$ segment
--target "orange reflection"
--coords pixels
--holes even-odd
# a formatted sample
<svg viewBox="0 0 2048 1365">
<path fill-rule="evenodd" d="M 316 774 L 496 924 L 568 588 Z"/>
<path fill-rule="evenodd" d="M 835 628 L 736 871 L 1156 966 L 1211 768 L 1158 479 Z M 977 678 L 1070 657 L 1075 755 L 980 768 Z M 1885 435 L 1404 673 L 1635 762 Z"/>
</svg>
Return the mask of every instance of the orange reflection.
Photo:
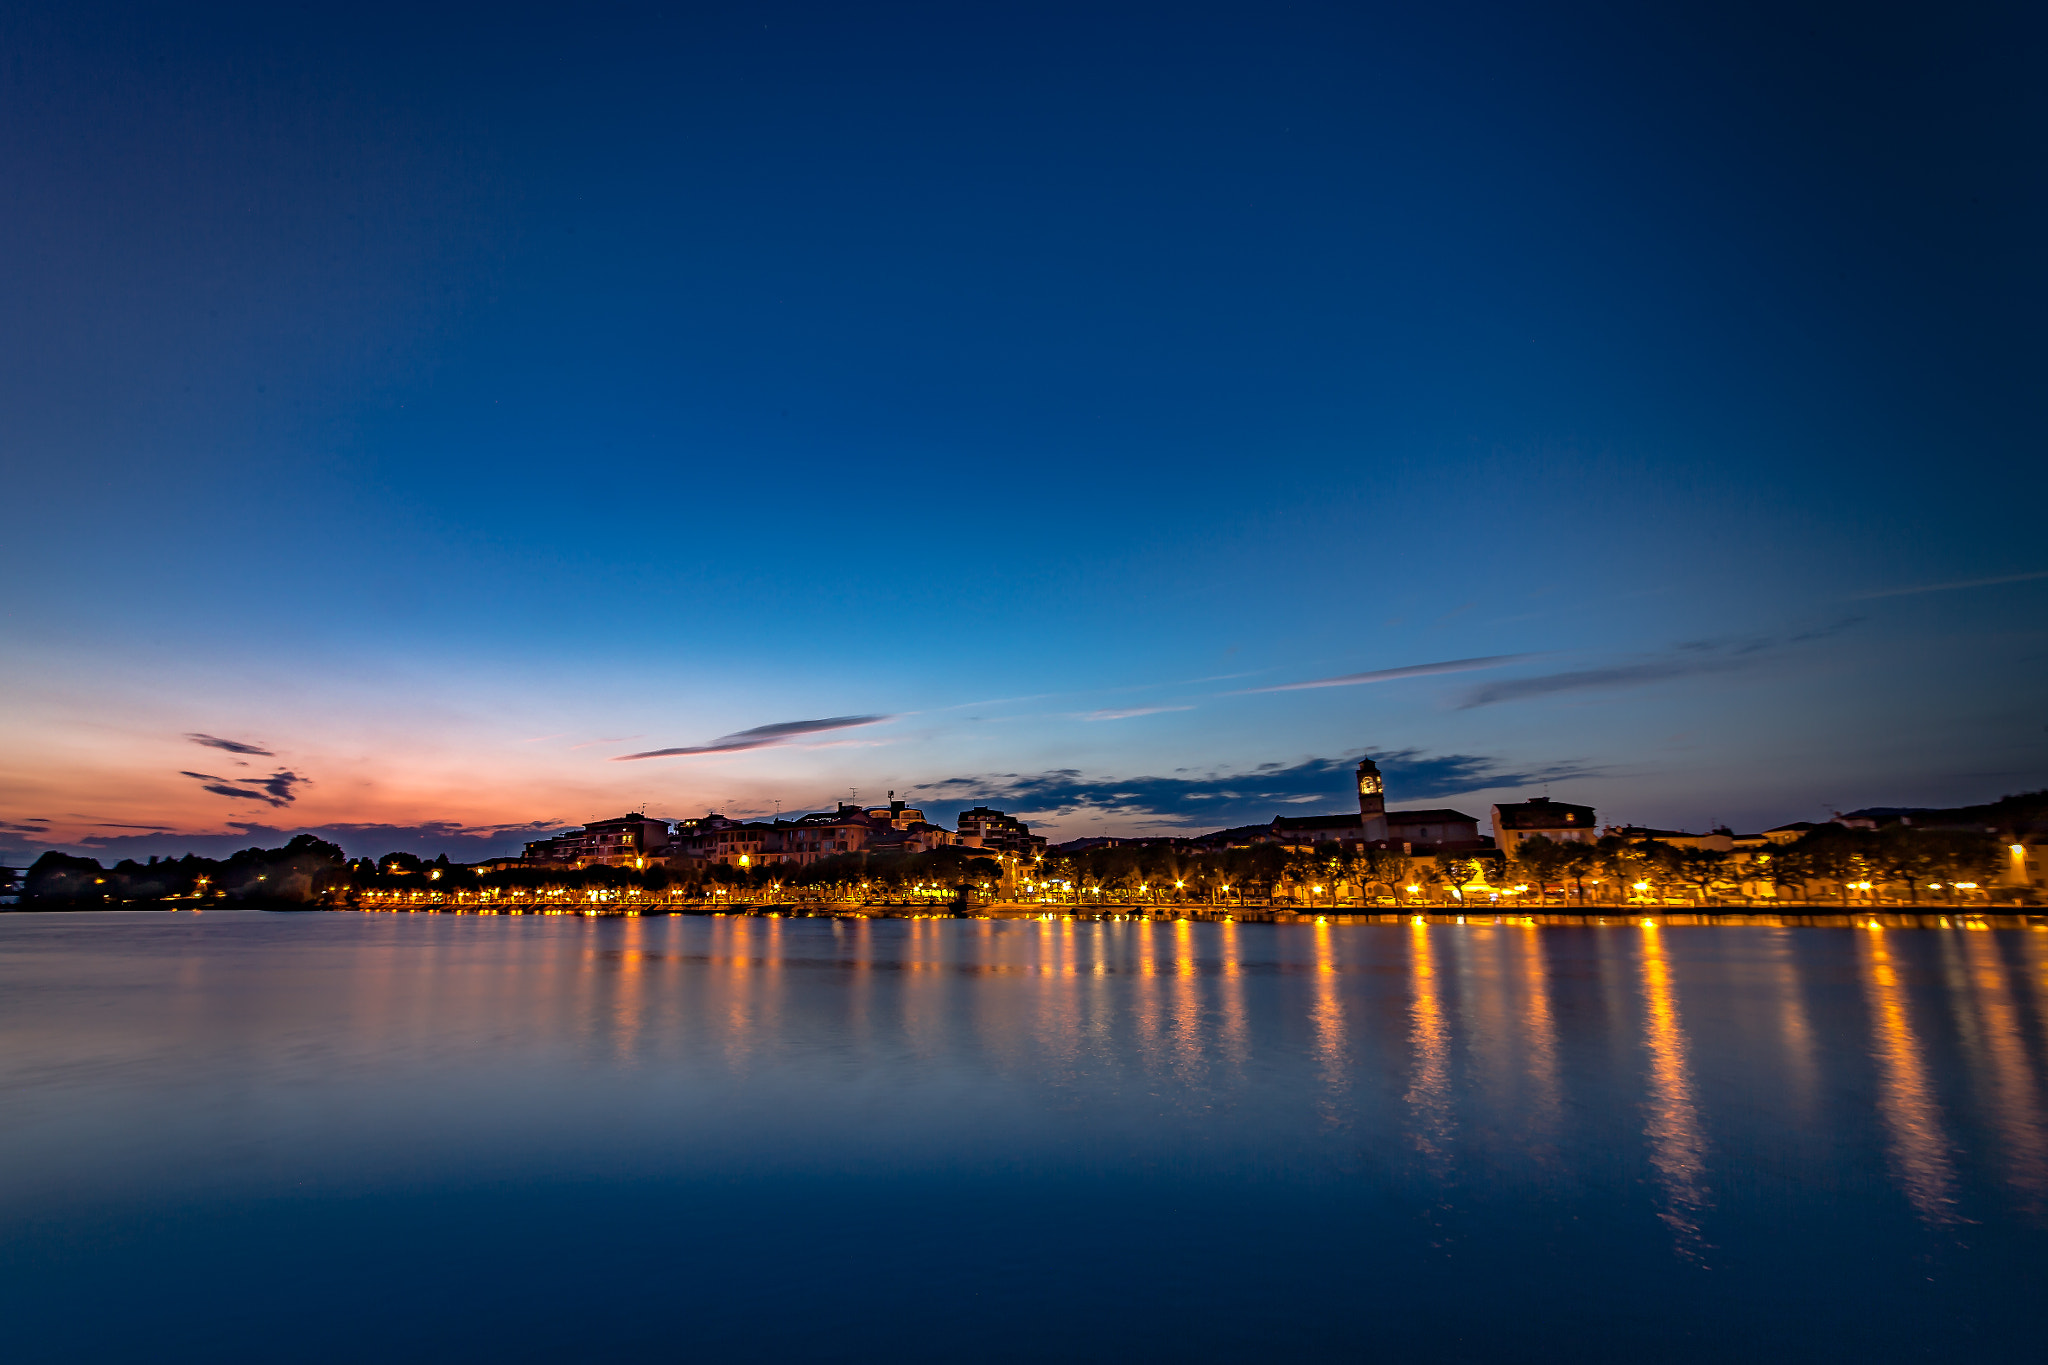
<svg viewBox="0 0 2048 1365">
<path fill-rule="evenodd" d="M 1428 924 L 1418 917 L 1411 924 L 1411 1047 L 1415 1057 L 1412 1082 L 1404 1098 L 1414 1115 L 1414 1142 L 1426 1158 L 1438 1163 L 1448 1157 L 1452 1131 L 1449 1086 L 1449 1038 Z"/>
<path fill-rule="evenodd" d="M 1349 1086 L 1349 1073 L 1344 1021 L 1330 924 L 1319 921 L 1314 926 L 1314 999 L 1311 1016 L 1316 1041 L 1315 1050 L 1322 1075 L 1324 1096 L 1318 1106 L 1327 1125 L 1336 1126 L 1344 1120 L 1339 1106 Z"/>
<path fill-rule="evenodd" d="M 2037 1080 L 2026 1051 L 2020 1016 L 1994 933 L 1966 932 L 1961 935 L 1969 961 L 1969 975 L 1980 1018 L 1980 1041 L 1988 1057 L 1992 1096 L 2010 1183 L 2027 1198 L 2026 1213 L 2038 1219 L 2044 1194 L 2048 1192 L 2048 1141 L 2044 1136 Z"/>
<path fill-rule="evenodd" d="M 619 970 L 613 982 L 615 996 L 612 1014 L 616 1054 L 622 1064 L 631 1062 L 643 1020 L 645 955 L 644 948 L 645 921 L 637 916 L 623 920 L 623 944 L 617 956 Z"/>
<path fill-rule="evenodd" d="M 1662 1189 L 1663 1207 L 1659 1216 L 1675 1234 L 1679 1254 L 1695 1260 L 1705 1248 L 1698 1218 L 1711 1203 L 1705 1185 L 1705 1140 L 1689 1074 L 1686 1037 L 1681 1022 L 1669 964 L 1657 925 L 1647 920 L 1642 927 L 1643 988 L 1647 1009 L 1646 1045 L 1650 1056 L 1650 1097 L 1646 1133 L 1650 1140 L 1650 1159 Z"/>
<path fill-rule="evenodd" d="M 1198 1079 L 1204 1061 L 1198 976 L 1193 946 L 1193 922 L 1177 918 L 1173 923 L 1173 959 L 1174 971 L 1171 990 L 1170 1029 L 1175 1070 L 1188 1082 Z"/>
<path fill-rule="evenodd" d="M 1518 941 L 1524 999 L 1524 1026 L 1529 1048 L 1529 1075 L 1534 1087 L 1535 1113 L 1539 1126 L 1546 1132 L 1555 1132 L 1561 1116 L 1561 1090 L 1559 1074 L 1557 1030 L 1548 987 L 1547 968 L 1540 941 L 1540 930 L 1533 924 L 1526 924 L 1519 930 Z"/>
<path fill-rule="evenodd" d="M 1221 994 L 1222 998 L 1222 1020 L 1221 1035 L 1226 1058 L 1233 1069 L 1241 1068 L 1247 1059 L 1248 1045 L 1239 926 L 1235 920 L 1227 920 L 1220 925 L 1222 962 Z"/>
<path fill-rule="evenodd" d="M 1159 1061 L 1161 1022 L 1161 1013 L 1152 935 L 1156 926 L 1152 921 L 1144 920 L 1127 926 L 1135 941 L 1133 949 L 1137 976 L 1135 994 L 1137 1008 L 1135 1022 L 1141 1054 L 1148 1070 L 1157 1070 Z"/>
<path fill-rule="evenodd" d="M 1458 988 L 1459 1013 L 1475 1074 L 1485 1083 L 1489 1105 L 1505 1107 L 1516 1103 L 1517 1058 L 1521 1035 L 1514 1013 L 1505 936 L 1491 924 L 1472 924 L 1451 937 L 1450 946 Z"/>
<path fill-rule="evenodd" d="M 1889 1134 L 1889 1151 L 1896 1176 L 1913 1208 L 1929 1223 L 1953 1223 L 1955 1176 L 1938 1106 L 1910 1021 L 1903 990 L 1882 928 L 1873 923 L 1859 938 L 1866 993 L 1875 1029 L 1872 1051 L 1880 1072 L 1879 1109 Z"/>
<path fill-rule="evenodd" d="M 1779 1026 L 1796 1105 L 1802 1117 L 1810 1117 L 1819 1085 L 1814 1035 L 1806 1008 L 1797 966 L 1792 950 L 1792 935 L 1781 927 L 1774 932 L 1775 964 L 1780 1003 Z"/>
<path fill-rule="evenodd" d="M 743 917 L 726 917 L 714 921 L 713 942 L 728 978 L 725 1000 L 723 1039 L 724 1050 L 729 1067 L 736 1072 L 744 1072 L 749 1062 L 756 1033 L 755 1004 L 750 995 L 754 976 L 751 920 Z"/>
</svg>

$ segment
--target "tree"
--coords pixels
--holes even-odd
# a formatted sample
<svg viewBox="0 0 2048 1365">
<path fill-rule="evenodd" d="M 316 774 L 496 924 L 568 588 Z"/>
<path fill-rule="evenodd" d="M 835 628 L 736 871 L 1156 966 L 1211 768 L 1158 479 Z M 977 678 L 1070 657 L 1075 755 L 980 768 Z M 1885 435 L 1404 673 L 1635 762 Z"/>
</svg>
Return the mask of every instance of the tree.
<svg viewBox="0 0 2048 1365">
<path fill-rule="evenodd" d="M 1974 831 L 1920 829 L 1901 823 L 1879 830 L 1867 842 L 1869 861 L 1886 880 L 1904 883 L 1909 902 L 1918 905 L 1920 889 L 1936 884 L 1951 885 L 1955 880 L 1987 881 L 1997 865 L 1998 845 L 1990 836 Z"/>
<path fill-rule="evenodd" d="M 1563 878 L 1572 860 L 1564 846 L 1539 835 L 1523 839 L 1518 843 L 1513 860 L 1516 875 L 1527 877 L 1534 885 L 1540 901 L 1546 892 L 1549 883 Z"/>
<path fill-rule="evenodd" d="M 1633 844 L 1618 835 L 1606 835 L 1599 840 L 1595 847 L 1592 858 L 1593 868 L 1601 874 L 1596 883 L 1611 886 L 1617 900 L 1626 901 L 1630 884 L 1636 879 L 1635 872 L 1639 857 Z"/>
<path fill-rule="evenodd" d="M 1691 890 L 1696 905 L 1701 904 L 1718 888 L 1727 885 L 1730 855 L 1714 849 L 1670 847 L 1661 859 L 1665 875 Z"/>
<path fill-rule="evenodd" d="M 1869 841 L 1864 832 L 1849 829 L 1838 824 L 1825 824 L 1812 829 L 1775 856 L 1785 866 L 1781 875 L 1797 876 L 1805 880 L 1834 881 L 1839 897 L 1846 906 L 1851 882 L 1868 878 L 1874 869 L 1869 853 Z"/>
<path fill-rule="evenodd" d="M 96 859 L 69 856 L 52 850 L 41 855 L 28 870 L 24 882 L 24 903 L 39 908 L 105 903 L 111 900 L 105 871 Z"/>
<path fill-rule="evenodd" d="M 1407 860 L 1404 855 L 1385 848 L 1367 847 L 1360 850 L 1356 863 L 1357 875 L 1362 883 L 1361 890 L 1362 896 L 1376 888 L 1381 888 L 1380 894 L 1391 896 L 1397 894 L 1396 888 L 1406 882 Z"/>
<path fill-rule="evenodd" d="M 1562 856 L 1561 875 L 1569 877 L 1573 883 L 1579 904 L 1583 907 L 1586 899 L 1585 877 L 1598 869 L 1599 850 L 1591 845 L 1573 842 L 1559 846 Z"/>
<path fill-rule="evenodd" d="M 1435 866 L 1436 878 L 1462 903 L 1464 888 L 1480 877 L 1484 869 L 1479 860 L 1448 855 L 1438 855 Z"/>
</svg>

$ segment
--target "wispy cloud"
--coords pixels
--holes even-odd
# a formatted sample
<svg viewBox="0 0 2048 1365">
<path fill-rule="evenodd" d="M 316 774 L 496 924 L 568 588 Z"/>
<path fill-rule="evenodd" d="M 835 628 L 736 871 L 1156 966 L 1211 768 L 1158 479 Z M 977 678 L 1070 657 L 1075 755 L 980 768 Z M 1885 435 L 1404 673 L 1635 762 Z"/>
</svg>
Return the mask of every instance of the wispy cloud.
<svg viewBox="0 0 2048 1365">
<path fill-rule="evenodd" d="M 1816 627 L 1787 637 L 1755 636 L 1732 640 L 1687 642 L 1664 656 L 1633 662 L 1488 683 L 1468 693 L 1458 707 L 1462 710 L 1568 692 L 1622 689 L 1693 676 L 1733 672 L 1751 668 L 1792 646 L 1828 638 L 1855 626 L 1862 618 L 1849 618 L 1826 626 Z"/>
<path fill-rule="evenodd" d="M 1047 818 L 1087 811 L 1122 819 L 1150 817 L 1163 826 L 1204 829 L 1267 820 L 1278 806 L 1321 804 L 1337 810 L 1356 808 L 1351 783 L 1356 754 L 1284 765 L 1272 762 L 1247 772 L 1183 776 L 1090 777 L 1075 769 L 951 778 L 917 788 L 928 811 L 941 804 L 995 802 L 1016 813 Z M 1569 762 L 1524 770 L 1505 768 L 1492 758 L 1462 754 L 1431 755 L 1411 748 L 1374 754 L 1387 780 L 1389 798 L 1396 802 L 1438 799 L 1484 789 L 1511 788 L 1587 775 L 1593 770 Z"/>
<path fill-rule="evenodd" d="M 188 733 L 183 736 L 195 744 L 243 755 L 275 756 L 272 751 L 254 744 L 217 737 L 201 733 Z"/>
<path fill-rule="evenodd" d="M 275 807 L 289 806 L 297 799 L 296 787 L 308 784 L 311 780 L 286 770 L 281 770 L 261 779 L 229 778 L 183 770 L 181 774 L 201 782 L 203 791 L 226 797 L 259 801 Z"/>
<path fill-rule="evenodd" d="M 1870 600 L 1900 596 L 1976 588 L 2039 580 L 2048 577 L 2048 570 L 2010 575 L 1870 591 L 1852 595 L 1849 600 Z"/>
<path fill-rule="evenodd" d="M 1102 721 L 1126 719 L 1169 712 L 1177 712 L 1195 709 L 1192 705 L 1174 705 L 1105 710 L 1100 710 L 1082 714 L 1080 718 L 1086 721 Z"/>
<path fill-rule="evenodd" d="M 883 723 L 896 719 L 896 715 L 861 715 L 786 722 L 761 726 L 724 736 L 710 744 L 668 748 L 616 756 L 610 761 L 628 761 L 653 758 L 704 755 L 746 751 L 783 744 L 801 736 Z"/>
<path fill-rule="evenodd" d="M 1526 661 L 1541 656 L 1529 654 L 1499 655 L 1376 670 L 1327 678 L 1243 690 L 1239 695 L 1359 685 L 1385 682 L 1408 678 L 1498 668 Z"/>
</svg>

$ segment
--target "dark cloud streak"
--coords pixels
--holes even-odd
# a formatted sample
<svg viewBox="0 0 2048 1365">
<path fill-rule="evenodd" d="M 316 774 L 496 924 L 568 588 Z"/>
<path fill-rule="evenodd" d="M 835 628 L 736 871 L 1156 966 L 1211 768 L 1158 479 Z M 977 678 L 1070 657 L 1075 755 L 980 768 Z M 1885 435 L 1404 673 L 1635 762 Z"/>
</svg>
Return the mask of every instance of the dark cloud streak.
<svg viewBox="0 0 2048 1365">
<path fill-rule="evenodd" d="M 740 752 L 782 744 L 801 736 L 883 723 L 895 719 L 895 715 L 856 715 L 777 723 L 756 727 L 727 735 L 707 745 L 668 748 L 616 756 L 610 761 L 630 761 L 642 759 Z"/>
<path fill-rule="evenodd" d="M 1370 684 L 1410 678 L 1504 667 L 1539 656 L 1529 654 L 1480 657 L 1370 671 L 1328 678 L 1243 690 L 1242 695 Z"/>
<path fill-rule="evenodd" d="M 1634 663 L 1579 670 L 1488 683 L 1469 692 L 1457 707 L 1462 710 L 1568 692 L 1619 689 L 1646 685 L 1687 677 L 1747 670 L 1795 646 L 1833 637 L 1857 625 L 1863 618 L 1854 617 L 1785 637 L 1758 636 L 1729 641 L 1704 640 L 1681 643 L 1667 656 Z"/>
<path fill-rule="evenodd" d="M 255 745 L 194 732 L 183 736 L 195 744 L 243 755 L 275 756 L 272 751 Z"/>
<path fill-rule="evenodd" d="M 252 779 L 227 778 L 182 769 L 180 774 L 200 782 L 204 791 L 233 799 L 256 800 L 275 807 L 289 806 L 297 799 L 296 787 L 308 784 L 310 780 L 287 770 L 280 770 L 266 778 Z"/>
</svg>

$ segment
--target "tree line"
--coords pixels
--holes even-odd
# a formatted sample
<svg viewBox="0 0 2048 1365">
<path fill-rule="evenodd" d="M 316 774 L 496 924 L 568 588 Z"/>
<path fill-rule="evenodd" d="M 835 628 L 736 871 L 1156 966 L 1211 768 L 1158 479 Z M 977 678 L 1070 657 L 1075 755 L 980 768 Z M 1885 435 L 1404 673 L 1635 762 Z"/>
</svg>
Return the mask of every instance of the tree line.
<svg viewBox="0 0 2048 1365">
<path fill-rule="evenodd" d="M 1818 895 L 1847 900 L 1854 888 L 1908 903 L 1948 899 L 1957 885 L 1983 887 L 1997 880 L 2005 853 L 2002 842 L 1988 833 L 1963 829 L 1926 829 L 1900 824 L 1872 830 L 1820 825 L 1789 844 L 1727 852 L 1610 835 L 1591 843 L 1557 842 L 1539 836 L 1521 841 L 1511 859 L 1497 850 L 1409 856 L 1398 851 L 1334 842 L 1303 847 L 1262 844 L 1216 852 L 1187 852 L 1164 845 L 1130 845 L 1051 855 L 1035 870 L 1038 879 L 1083 899 L 1177 902 L 1289 901 L 1332 905 L 1424 901 L 1455 905 L 1476 889 L 1520 889 L 1535 904 L 1549 897 L 1589 904 L 1683 897 L 1700 904 L 1767 888 L 1770 899 L 1799 901 Z"/>
<path fill-rule="evenodd" d="M 249 848 L 219 860 L 188 854 L 181 858 L 124 859 L 108 869 L 92 858 L 46 852 L 27 870 L 22 889 L 22 909 L 106 909 L 177 902 L 288 906 L 310 905 L 340 887 L 346 870 L 341 848 L 310 835 L 299 835 L 278 849 Z"/>
<path fill-rule="evenodd" d="M 1803 900 L 1821 897 L 1847 902 L 1855 890 L 1912 904 L 1928 900 L 1952 900 L 1956 887 L 1983 888 L 1997 880 L 2006 850 L 1993 834 L 1967 829 L 1926 829 L 1900 823 L 1877 829 L 1857 829 L 1835 824 L 1818 825 L 1792 842 L 1763 849 L 1723 851 L 1607 836 L 1592 844 L 1556 843 L 1537 837 L 1522 842 L 1505 872 L 1540 894 L 1567 890 L 1578 901 L 1597 900 L 1625 900 L 1638 885 L 1653 899 L 1681 895 L 1701 904 L 1743 894 L 1746 887 L 1767 888 L 1775 899 Z"/>
<path fill-rule="evenodd" d="M 1969 829 L 1927 829 L 1901 823 L 1875 830 L 1819 825 L 1789 844 L 1729 852 L 1606 836 L 1594 843 L 1555 843 L 1540 837 L 1522 840 L 1511 859 L 1493 851 L 1408 857 L 1397 851 L 1336 842 L 1293 848 L 1271 843 L 1200 852 L 1160 845 L 1119 845 L 1006 864 L 981 850 L 952 846 L 912 855 L 839 854 L 810 863 L 637 869 L 520 867 L 489 872 L 402 852 L 375 859 L 346 860 L 338 847 L 305 834 L 276 849 L 249 848 L 227 858 L 125 859 L 109 868 L 90 858 L 47 852 L 29 869 L 22 888 L 24 910 L 222 903 L 261 906 L 343 905 L 366 894 L 497 892 L 504 894 L 628 892 L 679 899 L 762 896 L 832 899 L 886 896 L 969 885 L 985 896 L 1006 893 L 1084 903 L 1227 904 L 1285 900 L 1312 905 L 1460 902 L 1476 888 L 1526 887 L 1529 901 L 1598 904 L 1681 896 L 1702 904 L 1764 888 L 1777 900 L 1888 898 L 1910 904 L 1953 898 L 1953 887 L 1995 883 L 2006 852 L 1999 838 Z"/>
</svg>

